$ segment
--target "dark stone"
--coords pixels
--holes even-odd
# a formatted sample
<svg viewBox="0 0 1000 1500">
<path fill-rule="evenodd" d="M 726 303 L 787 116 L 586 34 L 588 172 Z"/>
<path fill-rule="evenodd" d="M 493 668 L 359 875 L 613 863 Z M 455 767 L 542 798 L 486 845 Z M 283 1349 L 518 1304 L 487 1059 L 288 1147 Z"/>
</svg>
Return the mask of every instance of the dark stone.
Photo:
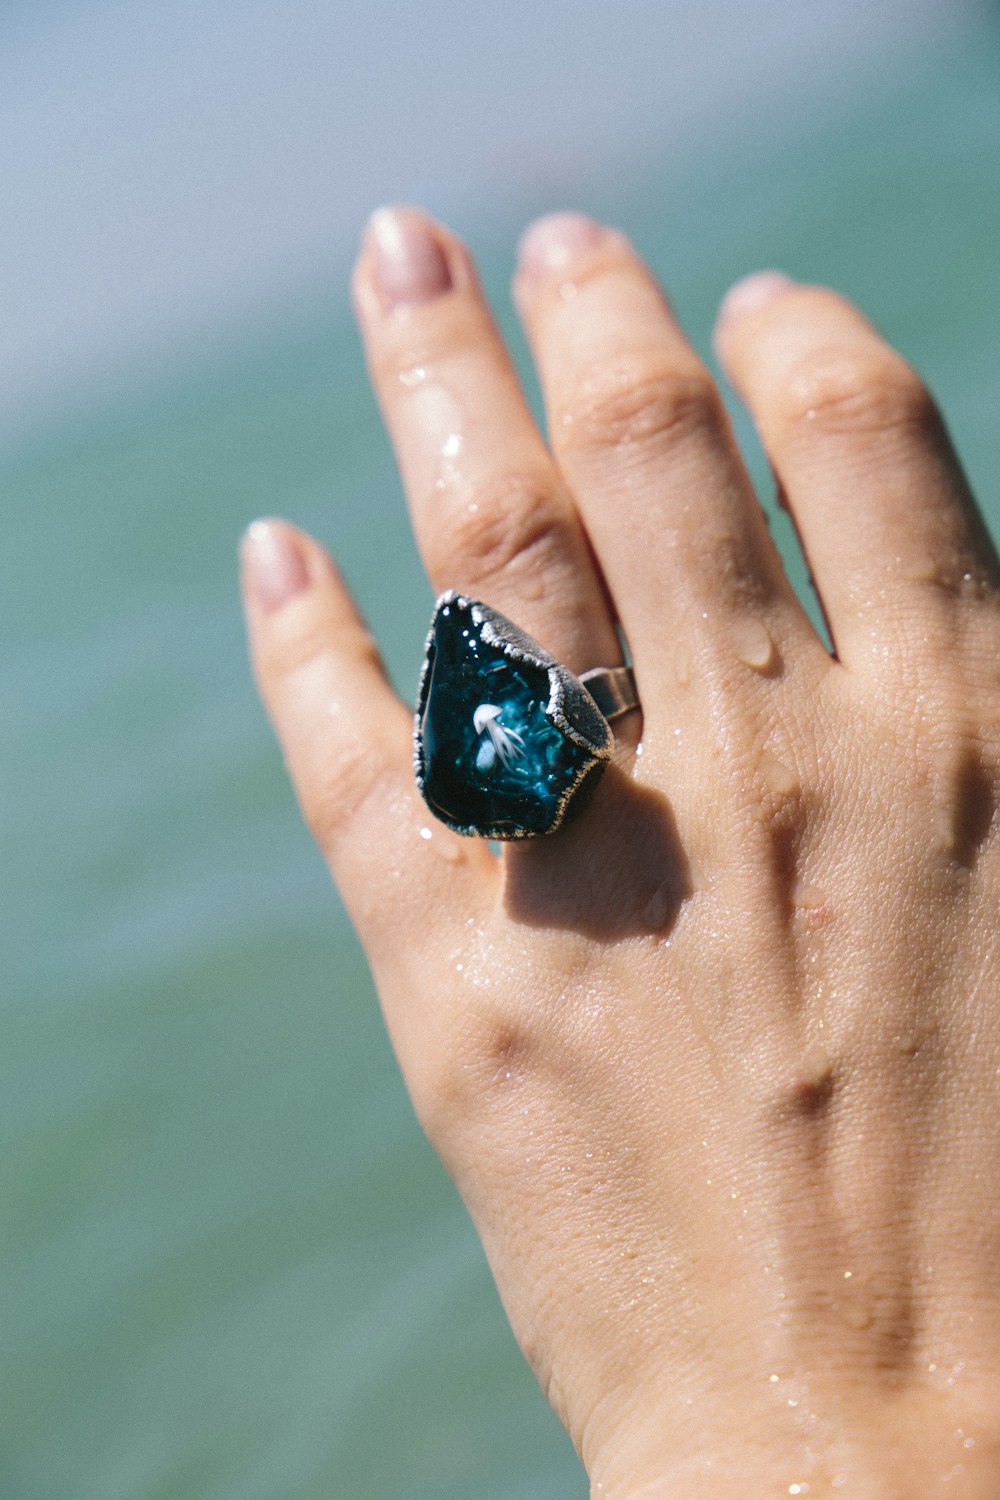
<svg viewBox="0 0 1000 1500">
<path fill-rule="evenodd" d="M 418 784 L 433 814 L 459 832 L 503 841 L 548 833 L 558 826 L 586 782 L 589 791 L 611 753 L 609 728 L 584 688 L 572 674 L 502 615 L 462 596 L 450 594 L 439 599 L 430 632 L 417 709 L 415 755 Z"/>
</svg>

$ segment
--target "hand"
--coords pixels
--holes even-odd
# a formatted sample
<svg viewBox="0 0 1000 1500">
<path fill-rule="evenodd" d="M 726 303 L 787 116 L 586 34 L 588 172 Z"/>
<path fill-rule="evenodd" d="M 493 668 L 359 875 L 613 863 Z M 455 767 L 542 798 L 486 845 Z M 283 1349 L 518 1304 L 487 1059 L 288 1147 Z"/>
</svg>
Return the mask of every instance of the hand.
<svg viewBox="0 0 1000 1500">
<path fill-rule="evenodd" d="M 831 656 L 790 589 L 732 438 L 719 393 L 626 239 L 576 215 L 550 216 L 527 232 L 514 288 L 546 397 L 550 444 L 535 429 L 461 243 L 414 209 L 376 214 L 356 268 L 355 303 L 432 585 L 457 588 L 502 610 L 575 671 L 621 661 L 616 620 L 630 643 L 643 708 L 616 724 L 617 758 L 582 814 L 553 835 L 492 852 L 434 822 L 413 785 L 410 708 L 397 700 L 334 565 L 316 543 L 283 522 L 256 523 L 244 548 L 247 609 L 255 668 L 306 813 L 367 949 L 414 1107 L 473 1213 L 516 1334 L 604 1500 L 741 1496 L 995 1496 L 1000 1482 L 1000 1026 L 998 779 L 1000 756 L 1000 620 L 997 564 L 932 401 L 914 372 L 840 295 L 765 272 L 730 291 L 716 331 L 721 362 L 753 415 L 806 549 L 836 653 Z"/>
</svg>

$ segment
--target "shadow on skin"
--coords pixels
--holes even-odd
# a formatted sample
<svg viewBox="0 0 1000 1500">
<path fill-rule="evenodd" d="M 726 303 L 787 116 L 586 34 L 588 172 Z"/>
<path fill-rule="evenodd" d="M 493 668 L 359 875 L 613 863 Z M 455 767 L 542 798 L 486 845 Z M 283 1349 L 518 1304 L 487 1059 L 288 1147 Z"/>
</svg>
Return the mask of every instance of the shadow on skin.
<svg viewBox="0 0 1000 1500">
<path fill-rule="evenodd" d="M 508 846 L 504 896 L 504 909 L 513 920 L 532 926 L 568 929 L 587 937 L 607 941 L 642 935 L 668 936 L 684 900 L 691 894 L 690 871 L 667 799 L 636 782 L 613 763 L 607 770 L 587 807 L 553 835 Z"/>
</svg>

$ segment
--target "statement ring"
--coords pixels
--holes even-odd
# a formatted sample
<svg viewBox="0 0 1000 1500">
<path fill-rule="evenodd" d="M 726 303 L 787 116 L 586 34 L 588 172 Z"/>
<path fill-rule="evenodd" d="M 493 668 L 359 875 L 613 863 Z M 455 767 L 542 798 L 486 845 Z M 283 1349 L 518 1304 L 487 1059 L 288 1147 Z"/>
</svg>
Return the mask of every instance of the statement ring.
<svg viewBox="0 0 1000 1500">
<path fill-rule="evenodd" d="M 630 667 L 594 668 L 578 677 L 503 615 L 482 603 L 450 590 L 438 598 L 427 640 L 415 718 L 414 758 L 417 784 L 432 813 L 459 834 L 504 841 L 549 834 L 585 802 L 612 755 L 613 736 L 608 722 L 639 706 Z"/>
</svg>

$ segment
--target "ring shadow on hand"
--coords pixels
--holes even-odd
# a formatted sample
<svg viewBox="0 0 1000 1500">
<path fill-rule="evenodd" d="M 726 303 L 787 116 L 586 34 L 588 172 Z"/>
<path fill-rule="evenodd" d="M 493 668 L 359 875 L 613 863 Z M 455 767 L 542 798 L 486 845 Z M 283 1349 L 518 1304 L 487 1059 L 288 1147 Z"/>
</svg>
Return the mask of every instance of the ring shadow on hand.
<svg viewBox="0 0 1000 1500">
<path fill-rule="evenodd" d="M 684 900 L 691 894 L 690 870 L 667 798 L 638 783 L 614 763 L 608 767 L 587 806 L 553 835 L 508 846 L 503 905 L 511 919 L 531 926 L 569 929 L 594 940 L 611 941 L 646 935 L 666 936 L 672 929 Z"/>
</svg>

